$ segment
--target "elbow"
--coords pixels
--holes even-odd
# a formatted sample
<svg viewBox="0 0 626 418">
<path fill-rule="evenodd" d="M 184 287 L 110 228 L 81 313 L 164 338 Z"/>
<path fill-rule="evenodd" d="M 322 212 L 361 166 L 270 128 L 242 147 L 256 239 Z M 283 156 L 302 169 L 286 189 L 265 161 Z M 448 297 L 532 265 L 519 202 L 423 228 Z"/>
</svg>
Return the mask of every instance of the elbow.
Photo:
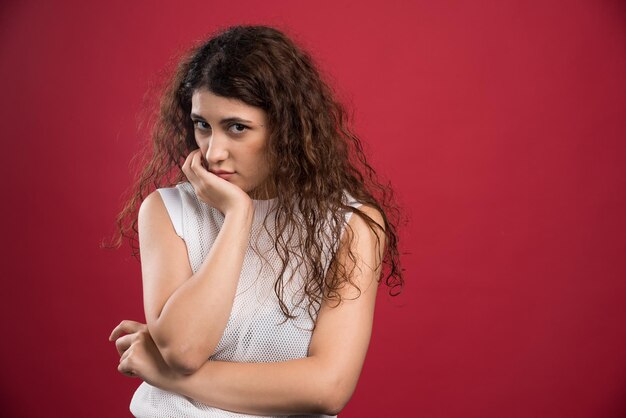
<svg viewBox="0 0 626 418">
<path fill-rule="evenodd" d="M 339 415 L 339 414 L 343 409 L 346 405 L 349 399 L 341 399 L 337 397 L 333 397 L 328 399 L 326 404 L 323 409 L 322 413 L 326 415 L 333 416 Z"/>
<path fill-rule="evenodd" d="M 325 395 L 322 407 L 323 411 L 321 411 L 323 414 L 332 416 L 337 415 L 344 409 L 351 397 L 354 390 L 354 385 L 344 379 L 339 378 L 333 379 L 326 386 Z"/>
<path fill-rule="evenodd" d="M 150 333 L 153 335 L 153 339 L 164 361 L 170 369 L 177 373 L 185 375 L 190 375 L 196 372 L 207 360 L 209 355 L 205 350 L 201 350 L 186 343 L 174 341 L 170 338 L 165 338 L 157 332 L 158 328 L 153 325 L 150 329 Z"/>
<path fill-rule="evenodd" d="M 177 373 L 184 375 L 190 375 L 196 372 L 207 361 L 207 357 L 203 354 L 199 354 L 193 350 L 182 348 L 178 349 L 166 348 L 161 351 L 162 355 L 165 362 L 171 369 Z"/>
</svg>

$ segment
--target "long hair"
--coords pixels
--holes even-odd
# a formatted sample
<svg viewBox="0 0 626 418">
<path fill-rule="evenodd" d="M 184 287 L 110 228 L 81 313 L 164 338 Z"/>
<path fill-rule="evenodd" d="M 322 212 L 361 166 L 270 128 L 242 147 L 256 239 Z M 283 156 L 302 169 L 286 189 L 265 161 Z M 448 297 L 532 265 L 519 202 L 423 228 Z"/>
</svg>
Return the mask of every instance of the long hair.
<svg viewBox="0 0 626 418">
<path fill-rule="evenodd" d="M 117 219 L 118 233 L 114 247 L 120 247 L 123 237 L 130 239 L 133 256 L 139 256 L 137 220 L 138 209 L 142 201 L 154 188 L 171 186 L 186 180 L 181 166 L 189 153 L 198 148 L 190 115 L 192 94 L 199 88 L 205 88 L 217 95 L 238 100 L 263 109 L 268 115 L 269 140 L 267 150 L 271 172 L 269 180 L 275 187 L 277 198 L 275 246 L 283 265 L 273 286 L 286 319 L 294 317 L 283 300 L 284 288 L 290 277 L 284 277 L 292 256 L 299 257 L 298 266 L 305 266 L 303 297 L 308 297 L 308 312 L 314 322 L 323 298 L 340 303 L 339 289 L 347 284 L 357 287 L 350 278 L 351 273 L 338 260 L 337 253 L 345 224 L 345 214 L 349 211 L 363 219 L 374 233 L 378 230 L 384 233 L 386 241 L 379 284 L 383 278 L 391 295 L 399 294 L 404 283 L 399 257 L 397 227 L 401 214 L 393 199 L 393 192 L 390 186 L 379 183 L 376 173 L 367 161 L 359 138 L 349 129 L 346 110 L 320 75 L 310 56 L 279 30 L 265 26 L 232 26 L 194 47 L 179 63 L 163 92 L 160 102 L 160 111 L 152 130 L 152 154 L 137 177 L 131 195 Z M 375 207 L 382 216 L 385 225 L 380 225 L 358 208 L 347 205 L 344 199 L 344 190 L 361 203 Z M 289 250 L 289 231 L 295 231 L 302 237 L 299 255 Z M 330 248 L 330 266 L 325 265 L 323 252 Z M 356 256 L 349 249 L 348 256 L 354 263 Z M 321 237 L 330 238 L 328 248 Z M 326 274 L 326 267 L 334 274 Z"/>
</svg>

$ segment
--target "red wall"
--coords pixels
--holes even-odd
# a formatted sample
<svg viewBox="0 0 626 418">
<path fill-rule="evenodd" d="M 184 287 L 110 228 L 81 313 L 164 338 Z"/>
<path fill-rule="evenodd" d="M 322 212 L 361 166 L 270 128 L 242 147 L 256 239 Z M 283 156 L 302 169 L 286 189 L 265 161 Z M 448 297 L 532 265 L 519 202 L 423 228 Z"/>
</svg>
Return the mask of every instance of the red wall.
<svg viewBox="0 0 626 418">
<path fill-rule="evenodd" d="M 430 1 L 308 2 L 295 1 L 166 3 L 116 0 L 104 2 L 5 1 L 0 8 L 0 86 L 3 174 L 6 180 L 2 207 L 4 239 L 0 411 L 11 417 L 127 416 L 130 398 L 139 381 L 118 375 L 116 350 L 106 337 L 122 318 L 143 319 L 139 263 L 130 257 L 128 245 L 118 252 L 98 249 L 100 241 L 111 236 L 122 194 L 130 182 L 128 163 L 140 145 L 136 127 L 142 96 L 173 53 L 220 26 L 238 23 L 276 24 L 310 50 L 354 113 L 357 132 L 367 141 L 374 165 L 394 183 L 412 221 L 402 234 L 407 287 L 403 296 L 392 299 L 381 294 L 369 353 L 358 388 L 342 417 L 626 417 L 626 247 L 624 211 L 626 184 L 626 8 L 621 1 L 509 1 L 475 2 Z"/>
</svg>

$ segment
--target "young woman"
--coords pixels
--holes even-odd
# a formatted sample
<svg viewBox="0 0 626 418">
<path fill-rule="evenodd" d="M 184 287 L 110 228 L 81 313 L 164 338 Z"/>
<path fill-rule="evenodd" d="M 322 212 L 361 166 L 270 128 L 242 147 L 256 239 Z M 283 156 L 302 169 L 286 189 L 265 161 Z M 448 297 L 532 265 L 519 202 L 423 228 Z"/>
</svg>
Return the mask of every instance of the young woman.
<svg viewBox="0 0 626 418">
<path fill-rule="evenodd" d="M 362 151 L 359 139 L 347 127 L 345 110 L 322 79 L 309 56 L 277 29 L 264 26 L 231 26 L 191 51 L 180 63 L 161 100 L 160 116 L 153 130 L 153 154 L 136 183 L 132 197 L 118 218 L 120 237 L 139 235 L 146 324 L 124 320 L 110 334 L 120 355 L 119 372 L 143 380 L 131 400 L 130 412 L 139 417 L 218 417 L 272 415 L 336 415 L 345 406 L 355 389 L 369 344 L 377 289 L 381 277 L 394 295 L 403 285 L 397 245 L 397 209 L 391 202 L 391 189 L 379 184 Z M 146 195 L 148 186 L 166 185 Z"/>
</svg>

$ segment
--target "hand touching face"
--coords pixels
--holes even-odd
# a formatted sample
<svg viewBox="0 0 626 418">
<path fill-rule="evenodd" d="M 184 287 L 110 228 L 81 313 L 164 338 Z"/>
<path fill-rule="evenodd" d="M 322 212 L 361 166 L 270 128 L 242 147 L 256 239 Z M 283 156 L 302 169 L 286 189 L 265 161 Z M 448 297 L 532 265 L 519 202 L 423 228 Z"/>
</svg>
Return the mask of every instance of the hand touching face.
<svg viewBox="0 0 626 418">
<path fill-rule="evenodd" d="M 259 191 L 267 187 L 271 195 L 271 187 L 267 186 L 270 170 L 266 155 L 269 134 L 266 112 L 261 108 L 249 105 L 239 100 L 216 95 L 206 89 L 197 89 L 192 97 L 192 108 L 190 116 L 194 124 L 194 133 L 196 141 L 202 155 L 206 160 L 210 172 L 219 177 L 237 186 L 254 198 L 266 199 L 274 196 L 261 196 Z"/>
<path fill-rule="evenodd" d="M 241 188 L 218 176 L 212 173 L 205 168 L 201 161 L 201 150 L 197 149 L 190 153 L 182 167 L 184 173 L 193 187 L 198 199 L 217 209 L 225 215 L 231 211 L 240 210 L 248 210 L 253 206 L 251 199 Z"/>
</svg>

